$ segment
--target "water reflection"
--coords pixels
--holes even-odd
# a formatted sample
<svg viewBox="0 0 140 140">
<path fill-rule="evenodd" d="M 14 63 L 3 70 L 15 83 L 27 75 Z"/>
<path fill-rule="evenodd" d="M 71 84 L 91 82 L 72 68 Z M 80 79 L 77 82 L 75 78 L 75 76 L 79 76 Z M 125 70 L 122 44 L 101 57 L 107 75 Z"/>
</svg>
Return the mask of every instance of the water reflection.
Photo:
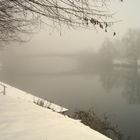
<svg viewBox="0 0 140 140">
<path fill-rule="evenodd" d="M 112 70 L 100 73 L 99 73 L 102 85 L 108 94 L 109 93 L 110 93 L 113 88 L 121 88 L 122 90 L 122 94 L 123 96 L 129 104 L 139 104 L 140 102 L 140 73 L 138 69 L 136 68 L 130 68 L 132 69 L 126 68 L 128 69 L 120 68 L 114 68 L 116 69 L 112 69 Z"/>
<path fill-rule="evenodd" d="M 106 71 L 101 71 L 99 74 L 102 86 L 106 91 L 106 93 L 111 93 L 111 90 L 115 87 L 117 87 L 120 79 L 119 75 L 120 76 L 119 74 L 121 73 L 117 71 L 112 68 L 113 69 L 109 69 Z"/>
<path fill-rule="evenodd" d="M 85 109 L 86 110 L 93 107 L 97 110 L 102 113 L 111 112 L 118 115 L 118 120 L 119 124 L 126 127 L 127 134 L 131 133 L 131 129 L 135 129 L 140 130 L 138 123 L 140 117 L 135 118 L 131 118 L 136 122 L 132 124 L 129 120 L 128 115 L 140 116 L 139 107 L 138 105 L 135 109 L 136 110 L 132 110 L 129 105 L 133 106 L 135 104 L 139 105 L 140 101 L 140 81 L 139 66 L 136 66 L 132 63 L 131 65 L 125 64 L 114 64 L 114 55 L 111 55 L 112 51 L 109 56 L 105 56 L 109 53 L 105 48 L 104 51 L 96 53 L 91 52 L 68 55 L 57 54 L 51 56 L 45 55 L 41 57 L 41 55 L 37 56 L 25 57 L 19 59 L 17 56 L 12 56 L 3 61 L 3 69 L 0 73 L 1 79 L 5 82 L 7 82 L 12 85 L 41 97 L 46 98 L 51 101 L 66 107 L 66 108 L 73 109 L 77 108 L 81 110 Z M 137 135 L 139 138 L 139 132 L 133 132 L 132 136 L 133 135 Z M 127 124 L 126 126 L 125 121 L 128 120 Z M 129 112 L 124 112 L 127 110 Z"/>
<path fill-rule="evenodd" d="M 22 60 L 22 58 L 19 58 L 21 59 L 15 57 L 11 59 L 11 56 L 9 62 L 7 58 L 7 60 L 3 62 L 3 68 L 0 73 L 1 77 L 4 81 L 8 80 L 12 81 L 12 79 L 16 79 L 16 77 L 28 77 L 29 79 L 33 77 L 39 78 L 40 77 L 54 77 L 54 78 L 63 76 L 67 77 L 68 76 L 74 76 L 81 75 L 94 77 L 97 76 L 99 77 L 101 86 L 106 92 L 107 93 L 112 93 L 115 88 L 123 89 L 122 90 L 121 94 L 122 92 L 123 97 L 127 100 L 128 103 L 133 104 L 139 104 L 140 102 L 140 75 L 139 68 L 138 64 L 132 61 L 133 63 L 125 64 L 119 64 L 113 63 L 113 56 L 111 55 L 107 57 L 109 58 L 104 59 L 105 52 L 93 53 L 94 52 L 91 53 L 87 52 L 89 53 L 72 54 L 66 55 L 62 54 L 47 55 L 43 56 L 43 58 L 40 55 L 36 56 L 34 56 L 32 61 L 27 59 L 32 58 L 32 57 L 27 57 Z M 48 70 L 49 68 L 48 63 L 44 62 L 48 61 L 48 57 L 56 58 L 57 59 L 61 57 L 61 64 L 56 61 L 52 67 L 52 69 Z M 69 60 L 69 56 L 71 60 L 72 59 L 71 63 L 73 63 L 68 68 L 64 68 L 67 62 L 67 57 Z M 39 56 L 39 57 L 42 58 L 37 64 L 33 59 Z M 59 67 L 57 66 L 61 67 L 57 70 L 56 71 L 55 67 Z M 42 63 L 42 65 L 38 65 L 38 63 Z M 13 83 L 18 82 L 17 80 Z M 43 62 L 41 61 L 44 60 Z"/>
<path fill-rule="evenodd" d="M 123 91 L 122 93 L 125 98 L 128 102 L 128 103 L 133 104 L 139 104 L 140 102 L 140 74 L 138 70 L 139 69 L 134 68 L 132 69 L 126 70 L 126 71 L 123 76 L 124 86 Z"/>
</svg>

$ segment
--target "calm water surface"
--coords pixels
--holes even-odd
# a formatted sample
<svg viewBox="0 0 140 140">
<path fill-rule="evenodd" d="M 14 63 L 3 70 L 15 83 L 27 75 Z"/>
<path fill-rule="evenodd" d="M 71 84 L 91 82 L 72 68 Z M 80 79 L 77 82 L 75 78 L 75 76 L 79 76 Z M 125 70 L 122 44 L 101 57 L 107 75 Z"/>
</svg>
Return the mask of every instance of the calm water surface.
<svg viewBox="0 0 140 140">
<path fill-rule="evenodd" d="M 93 108 L 98 115 L 102 117 L 105 114 L 107 114 L 113 123 L 117 125 L 124 134 L 132 137 L 132 140 L 136 140 L 140 138 L 140 75 L 138 69 L 130 68 L 103 68 L 93 64 L 92 71 L 90 66 L 84 64 L 84 70 L 81 66 L 82 64 L 77 57 L 69 56 L 70 57 L 62 56 L 41 56 L 37 57 L 12 57 L 8 59 L 1 59 L 1 63 L 3 64 L 2 69 L 0 72 L 0 80 L 28 92 L 56 103 L 65 107 L 73 111 L 76 109 L 87 110 Z"/>
</svg>

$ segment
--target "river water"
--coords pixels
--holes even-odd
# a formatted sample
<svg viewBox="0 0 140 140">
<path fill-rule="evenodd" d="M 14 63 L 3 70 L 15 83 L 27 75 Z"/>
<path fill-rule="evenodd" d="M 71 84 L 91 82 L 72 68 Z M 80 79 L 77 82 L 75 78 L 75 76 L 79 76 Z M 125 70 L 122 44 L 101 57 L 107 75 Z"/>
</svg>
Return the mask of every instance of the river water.
<svg viewBox="0 0 140 140">
<path fill-rule="evenodd" d="M 136 140 L 140 138 L 140 77 L 139 70 L 134 68 L 128 68 L 114 67 L 116 68 L 105 67 L 103 68 L 98 65 L 94 63 L 91 68 L 92 60 L 89 64 L 87 63 L 82 64 L 83 58 L 81 62 L 78 56 L 70 55 L 53 55 L 45 56 L 22 56 L 22 59 L 20 56 L 14 57 L 13 56 L 8 58 L 2 57 L 1 62 L 0 79 L 4 82 L 35 95 L 46 99 L 50 101 L 63 106 L 67 108 L 72 111 L 74 111 L 77 109 L 83 110 L 87 110 L 93 108 L 96 113 L 100 116 L 107 114 L 114 125 L 118 125 L 118 126 L 122 133 L 126 136 L 131 136 L 132 140 Z"/>
</svg>

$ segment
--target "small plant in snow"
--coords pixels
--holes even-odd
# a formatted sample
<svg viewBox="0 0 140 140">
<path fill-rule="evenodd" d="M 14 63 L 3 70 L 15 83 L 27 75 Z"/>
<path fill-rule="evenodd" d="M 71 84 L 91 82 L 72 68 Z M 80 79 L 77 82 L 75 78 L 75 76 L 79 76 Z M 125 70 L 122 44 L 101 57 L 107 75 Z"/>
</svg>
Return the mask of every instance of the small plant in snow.
<svg viewBox="0 0 140 140">
<path fill-rule="evenodd" d="M 44 107 L 44 103 L 45 101 L 41 99 L 39 99 L 36 101 L 34 100 L 33 102 L 38 105 Z"/>
</svg>

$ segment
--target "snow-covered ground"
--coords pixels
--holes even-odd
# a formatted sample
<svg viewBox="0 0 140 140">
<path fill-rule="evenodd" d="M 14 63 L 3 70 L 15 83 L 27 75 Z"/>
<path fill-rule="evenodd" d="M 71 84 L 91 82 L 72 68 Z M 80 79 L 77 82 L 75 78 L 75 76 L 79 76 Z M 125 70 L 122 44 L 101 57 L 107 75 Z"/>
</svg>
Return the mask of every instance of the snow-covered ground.
<svg viewBox="0 0 140 140">
<path fill-rule="evenodd" d="M 54 111 L 57 112 L 65 112 L 69 110 L 63 107 L 50 102 L 44 99 L 42 99 L 31 94 L 30 94 L 18 89 L 4 83 L 0 82 L 0 92 L 4 92 L 3 89 L 4 91 L 4 86 L 5 88 L 6 95 L 21 99 L 23 99 L 29 102 L 33 102 L 37 104 L 42 104 L 43 107 L 49 108 Z M 44 103 L 41 103 L 42 102 Z"/>
<path fill-rule="evenodd" d="M 36 97 L 32 95 L 17 89 L 8 85 L 5 86 L 7 86 L 6 91 L 6 95 L 3 95 L 3 92 L 0 93 L 0 140 L 111 140 L 98 132 L 91 129 L 83 124 L 78 120 L 75 120 L 63 115 L 56 112 L 51 109 L 39 106 L 33 103 L 33 99 Z M 4 87 L 0 86 L 0 91 L 2 91 Z"/>
</svg>

